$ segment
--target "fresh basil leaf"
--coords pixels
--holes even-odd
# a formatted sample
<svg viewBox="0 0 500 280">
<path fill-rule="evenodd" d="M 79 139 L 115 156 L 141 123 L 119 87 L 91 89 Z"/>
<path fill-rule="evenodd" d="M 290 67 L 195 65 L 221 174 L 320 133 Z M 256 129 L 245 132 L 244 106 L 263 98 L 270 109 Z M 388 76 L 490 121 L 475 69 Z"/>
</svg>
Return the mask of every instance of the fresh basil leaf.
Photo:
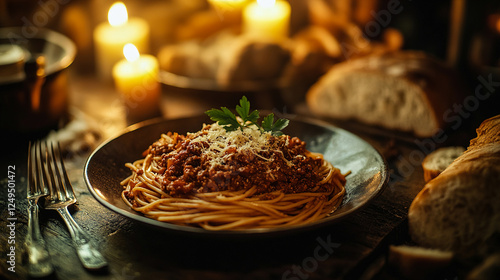
<svg viewBox="0 0 500 280">
<path fill-rule="evenodd" d="M 285 119 L 278 119 L 273 125 L 273 131 L 280 131 L 284 129 L 284 128 L 288 126 L 289 122 L 289 120 Z"/>
<path fill-rule="evenodd" d="M 253 112 L 248 115 L 247 120 L 248 121 L 253 122 L 251 123 L 256 123 L 257 121 L 260 117 L 259 111 L 258 110 L 254 110 Z"/>
<path fill-rule="evenodd" d="M 225 107 L 221 107 L 222 110 L 217 109 L 213 109 L 206 111 L 206 113 L 211 119 L 212 120 L 218 122 L 220 125 L 225 126 L 226 131 L 232 131 L 237 129 L 241 126 L 240 125 L 235 116 L 230 110 Z"/>
<path fill-rule="evenodd" d="M 262 127 L 264 130 L 265 131 L 272 131 L 272 127 L 274 120 L 274 114 L 272 113 L 262 119 L 264 120 L 262 122 Z"/>
<path fill-rule="evenodd" d="M 264 131 L 268 131 L 272 133 L 272 135 L 279 136 L 284 134 L 280 131 L 283 129 L 287 126 L 288 126 L 289 122 L 287 119 L 278 119 L 275 123 L 274 120 L 274 114 L 272 113 L 267 116 L 266 116 L 262 122 L 262 127 Z"/>
<path fill-rule="evenodd" d="M 242 119 L 244 123 L 245 122 L 248 120 L 248 116 L 250 109 L 250 103 L 246 97 L 244 95 L 240 100 L 240 105 L 237 105 L 236 107 L 236 111 Z"/>
</svg>

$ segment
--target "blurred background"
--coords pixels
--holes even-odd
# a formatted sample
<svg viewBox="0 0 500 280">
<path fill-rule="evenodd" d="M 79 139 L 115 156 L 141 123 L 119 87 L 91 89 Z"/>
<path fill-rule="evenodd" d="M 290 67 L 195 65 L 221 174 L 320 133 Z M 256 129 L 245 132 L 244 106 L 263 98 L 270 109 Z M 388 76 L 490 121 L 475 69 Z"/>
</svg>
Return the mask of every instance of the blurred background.
<svg viewBox="0 0 500 280">
<path fill-rule="evenodd" d="M 500 4 L 495 0 L 474 1 L 458 0 L 436 1 L 340 0 L 324 0 L 320 1 L 292 0 L 292 20 L 291 35 L 310 23 L 310 2 L 323 2 L 332 9 L 337 9 L 334 13 L 352 21 L 363 31 L 369 22 L 374 20 L 380 23 L 380 29 L 397 28 L 404 36 L 403 48 L 424 50 L 461 67 L 481 66 L 498 66 L 500 57 L 498 43 L 500 35 Z M 67 0 L 0 0 L 0 27 L 27 26 L 52 29 L 67 35 L 78 45 L 78 56 L 74 63 L 78 71 L 93 72 L 93 59 L 85 59 L 93 56 L 93 31 L 98 24 L 107 21 L 108 8 L 116 1 L 106 0 L 99 1 Z M 196 16 L 201 21 L 201 12 L 211 9 L 209 1 L 203 0 L 183 1 L 179 0 L 124 0 L 130 17 L 141 17 L 149 23 L 151 35 L 150 40 L 152 53 L 156 53 L 166 44 L 197 35 L 186 30 L 189 24 L 196 25 Z M 377 12 L 386 9 L 389 3 L 394 4 L 400 12 L 387 18 L 381 13 L 377 19 Z M 365 32 L 365 37 L 378 41 L 384 32 Z M 220 21 L 224 21 L 224 13 L 229 12 L 222 9 L 217 11 Z"/>
<path fill-rule="evenodd" d="M 328 59 L 326 67 L 338 62 L 374 53 L 401 49 L 422 50 L 438 58 L 457 70 L 467 85 L 469 94 L 474 94 L 474 89 L 486 79 L 494 93 L 486 103 L 481 101 L 473 127 L 482 119 L 497 113 L 498 95 L 496 88 L 500 78 L 500 4 L 495 0 L 476 1 L 458 0 L 436 1 L 380 0 L 290 0 L 291 11 L 290 22 L 290 37 L 294 38 L 310 26 L 320 26 L 336 39 L 340 50 Z M 38 0 L 0 0 L 0 27 L 18 27 L 25 36 L 29 37 L 40 29 L 49 29 L 67 36 L 76 45 L 76 55 L 70 68 L 69 81 L 69 102 L 77 104 L 93 117 L 116 125 L 117 130 L 135 121 L 119 122 L 112 117 L 123 113 L 123 109 L 105 107 L 100 103 L 113 103 L 116 90 L 112 80 L 100 78 L 96 57 L 95 33 L 98 25 L 107 22 L 109 8 L 116 1 L 104 0 Z M 139 18 L 147 22 L 149 27 L 148 48 L 147 52 L 159 59 L 160 68 L 163 67 L 162 51 L 165 47 L 193 40 L 205 40 L 220 31 L 232 27 L 238 28 L 241 24 L 241 0 L 232 2 L 212 0 L 150 0 L 146 1 L 124 0 L 130 18 Z M 161 116 L 173 118 L 203 113 L 207 108 L 234 103 L 241 96 L 228 93 L 227 89 L 213 95 L 219 88 L 190 88 L 178 84 L 184 80 L 161 80 Z M 269 92 L 275 90 L 269 87 L 259 96 L 260 89 L 244 91 L 258 107 L 284 113 L 302 112 L 305 91 L 325 72 L 323 70 L 303 72 L 301 81 L 292 84 L 277 97 Z M 322 47 L 328 49 L 328 43 L 320 33 L 314 35 L 310 33 L 306 36 L 314 36 Z M 97 95 L 110 96 L 97 102 L 90 101 Z M 4 123 L 12 113 L 2 115 Z M 200 89 L 203 95 L 200 100 Z"/>
</svg>

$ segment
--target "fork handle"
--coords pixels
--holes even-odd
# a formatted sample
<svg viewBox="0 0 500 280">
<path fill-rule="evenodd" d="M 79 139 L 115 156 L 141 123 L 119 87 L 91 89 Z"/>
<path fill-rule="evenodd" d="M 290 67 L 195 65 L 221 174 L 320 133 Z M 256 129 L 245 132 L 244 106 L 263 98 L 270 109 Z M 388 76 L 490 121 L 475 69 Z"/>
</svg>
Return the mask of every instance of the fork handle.
<svg viewBox="0 0 500 280">
<path fill-rule="evenodd" d="M 50 275 L 53 271 L 53 267 L 50 260 L 50 256 L 46 248 L 45 242 L 41 234 L 39 226 L 39 209 L 36 201 L 29 200 L 28 217 L 28 233 L 26 237 L 25 244 L 28 254 L 29 264 L 28 268 L 28 272 L 31 276 L 36 277 L 42 277 Z"/>
<path fill-rule="evenodd" d="M 85 268 L 94 270 L 95 269 L 99 269 L 107 266 L 107 262 L 104 258 L 99 251 L 98 251 L 91 245 L 90 240 L 88 236 L 74 220 L 68 211 L 67 207 L 57 209 L 60 215 L 61 215 L 67 226 L 71 235 L 79 257 L 81 262 Z"/>
</svg>

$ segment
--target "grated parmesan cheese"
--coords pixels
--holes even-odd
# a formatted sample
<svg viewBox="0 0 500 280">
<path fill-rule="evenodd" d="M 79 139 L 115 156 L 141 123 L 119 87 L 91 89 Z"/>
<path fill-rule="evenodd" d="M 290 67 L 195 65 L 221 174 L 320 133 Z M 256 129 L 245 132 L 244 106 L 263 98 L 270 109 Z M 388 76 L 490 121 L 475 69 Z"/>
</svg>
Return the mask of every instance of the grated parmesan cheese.
<svg viewBox="0 0 500 280">
<path fill-rule="evenodd" d="M 267 160 L 272 160 L 263 157 L 257 153 L 271 149 L 271 147 L 269 140 L 272 136 L 270 132 L 262 132 L 255 126 L 245 127 L 243 130 L 239 129 L 232 131 L 226 131 L 223 126 L 213 122 L 208 129 L 204 129 L 208 126 L 204 125 L 203 131 L 196 133 L 188 133 L 187 137 L 191 138 L 191 143 L 201 142 L 208 143 L 208 147 L 203 148 L 203 154 L 206 158 L 207 162 L 212 166 L 217 165 L 224 164 L 226 159 L 230 156 L 230 153 L 225 153 L 230 149 L 234 150 L 238 153 L 243 153 L 248 152 Z"/>
</svg>

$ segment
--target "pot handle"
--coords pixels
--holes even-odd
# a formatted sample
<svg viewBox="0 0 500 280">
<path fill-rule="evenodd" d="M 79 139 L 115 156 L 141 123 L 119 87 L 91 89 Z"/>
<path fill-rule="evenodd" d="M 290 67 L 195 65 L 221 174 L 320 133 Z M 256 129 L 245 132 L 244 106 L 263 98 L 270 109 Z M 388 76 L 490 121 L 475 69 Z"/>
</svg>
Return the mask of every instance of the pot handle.
<svg viewBox="0 0 500 280">
<path fill-rule="evenodd" d="M 36 112 L 40 110 L 41 99 L 42 87 L 45 81 L 45 58 L 42 54 L 33 59 L 28 60 L 25 64 L 25 73 L 26 77 L 25 82 L 30 98 L 32 111 Z"/>
</svg>

